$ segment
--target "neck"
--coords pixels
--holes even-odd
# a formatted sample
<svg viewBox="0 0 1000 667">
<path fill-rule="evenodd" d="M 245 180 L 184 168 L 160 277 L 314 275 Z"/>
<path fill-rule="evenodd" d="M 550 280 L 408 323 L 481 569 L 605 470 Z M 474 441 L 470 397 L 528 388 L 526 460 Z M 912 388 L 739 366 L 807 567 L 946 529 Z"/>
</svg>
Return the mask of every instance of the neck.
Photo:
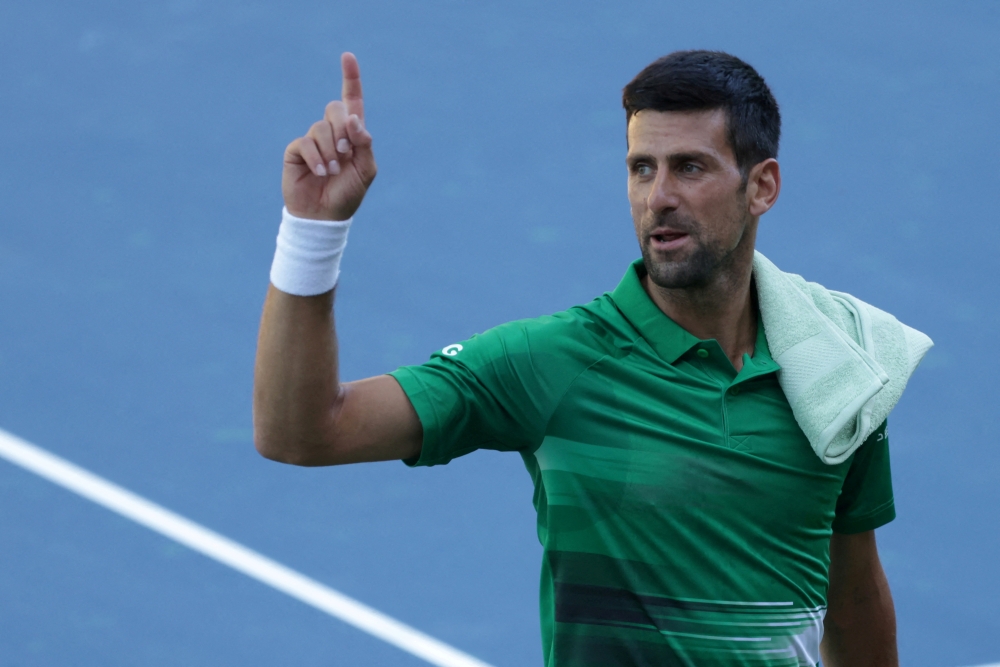
<svg viewBox="0 0 1000 667">
<path fill-rule="evenodd" d="M 677 324 L 693 335 L 701 339 L 716 339 L 737 371 L 742 370 L 744 353 L 753 355 L 757 333 L 757 314 L 756 301 L 752 283 L 752 266 L 753 248 L 750 244 L 749 253 L 738 253 L 745 256 L 734 257 L 730 265 L 720 272 L 710 284 L 693 288 L 663 288 L 652 282 L 647 274 L 641 279 L 645 290 L 656 305 Z"/>
</svg>

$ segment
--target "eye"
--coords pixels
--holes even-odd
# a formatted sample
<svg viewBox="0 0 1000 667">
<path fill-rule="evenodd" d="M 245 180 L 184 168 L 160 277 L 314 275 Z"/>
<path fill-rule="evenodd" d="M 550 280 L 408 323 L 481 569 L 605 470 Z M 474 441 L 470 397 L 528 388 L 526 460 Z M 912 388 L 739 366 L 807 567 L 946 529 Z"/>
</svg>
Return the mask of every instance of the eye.
<svg viewBox="0 0 1000 667">
<path fill-rule="evenodd" d="M 642 177 L 651 175 L 653 171 L 650 165 L 643 163 L 639 163 L 633 166 L 633 173 L 638 176 Z"/>
<path fill-rule="evenodd" d="M 688 162 L 681 165 L 680 171 L 685 174 L 695 174 L 700 172 L 701 168 L 697 165 L 693 163 Z"/>
</svg>

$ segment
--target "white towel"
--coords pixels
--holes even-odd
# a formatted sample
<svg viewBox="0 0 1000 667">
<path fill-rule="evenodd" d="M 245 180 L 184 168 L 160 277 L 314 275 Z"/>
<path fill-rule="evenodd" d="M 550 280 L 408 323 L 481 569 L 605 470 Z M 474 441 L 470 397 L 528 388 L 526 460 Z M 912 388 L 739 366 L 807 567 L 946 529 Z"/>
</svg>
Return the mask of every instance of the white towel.
<svg viewBox="0 0 1000 667">
<path fill-rule="evenodd" d="M 778 379 L 798 424 L 821 460 L 830 465 L 844 462 L 886 418 L 901 396 L 909 378 L 933 343 L 929 337 L 901 323 L 893 316 L 847 294 L 829 290 L 798 275 L 783 272 L 757 251 L 753 267 L 761 317 L 772 358 L 781 366 Z"/>
</svg>

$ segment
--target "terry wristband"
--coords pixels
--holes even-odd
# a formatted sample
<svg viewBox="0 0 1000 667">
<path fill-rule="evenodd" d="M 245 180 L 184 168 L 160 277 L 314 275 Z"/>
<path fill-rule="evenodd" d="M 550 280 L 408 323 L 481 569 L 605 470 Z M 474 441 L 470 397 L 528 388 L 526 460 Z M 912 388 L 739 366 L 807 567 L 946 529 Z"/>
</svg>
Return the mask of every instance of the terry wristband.
<svg viewBox="0 0 1000 667">
<path fill-rule="evenodd" d="M 344 221 L 325 221 L 300 218 L 291 214 L 284 208 L 277 238 L 275 254 L 270 273 L 270 281 L 278 289 L 291 295 L 308 296 L 322 294 L 331 290 L 336 285 L 339 275 L 339 267 L 352 219 Z"/>
</svg>

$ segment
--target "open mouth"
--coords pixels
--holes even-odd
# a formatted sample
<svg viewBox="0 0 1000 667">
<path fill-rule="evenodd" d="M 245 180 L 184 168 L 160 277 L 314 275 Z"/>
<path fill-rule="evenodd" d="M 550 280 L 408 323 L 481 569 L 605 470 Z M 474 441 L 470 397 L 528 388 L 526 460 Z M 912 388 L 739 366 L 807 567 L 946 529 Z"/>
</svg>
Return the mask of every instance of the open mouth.
<svg viewBox="0 0 1000 667">
<path fill-rule="evenodd" d="M 679 247 L 684 244 L 689 237 L 687 233 L 668 231 L 660 231 L 650 235 L 651 244 L 657 249 L 662 250 L 670 250 Z"/>
</svg>

